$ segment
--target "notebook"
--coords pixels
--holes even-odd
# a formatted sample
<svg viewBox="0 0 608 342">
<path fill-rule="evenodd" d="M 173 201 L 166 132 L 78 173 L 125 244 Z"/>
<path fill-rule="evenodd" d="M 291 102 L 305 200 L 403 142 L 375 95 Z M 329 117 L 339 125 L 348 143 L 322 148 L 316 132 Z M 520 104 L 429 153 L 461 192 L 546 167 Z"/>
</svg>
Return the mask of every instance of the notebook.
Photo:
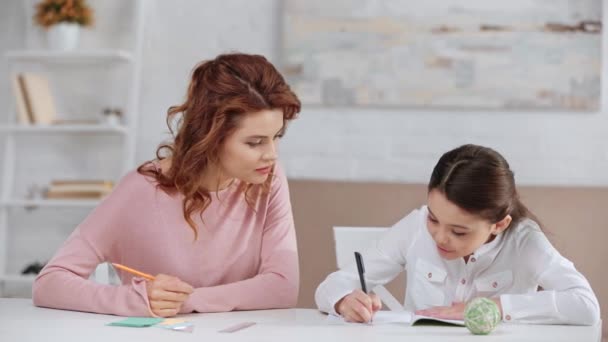
<svg viewBox="0 0 608 342">
<path fill-rule="evenodd" d="M 444 325 L 465 326 L 464 321 L 462 320 L 455 320 L 441 319 L 432 317 L 417 315 L 410 311 L 379 311 L 375 313 L 372 322 L 369 323 L 373 325 L 395 324 L 399 323 L 411 325 L 424 324 L 437 324 Z M 351 324 L 345 321 L 342 316 L 328 315 L 327 320 L 327 324 Z"/>
</svg>

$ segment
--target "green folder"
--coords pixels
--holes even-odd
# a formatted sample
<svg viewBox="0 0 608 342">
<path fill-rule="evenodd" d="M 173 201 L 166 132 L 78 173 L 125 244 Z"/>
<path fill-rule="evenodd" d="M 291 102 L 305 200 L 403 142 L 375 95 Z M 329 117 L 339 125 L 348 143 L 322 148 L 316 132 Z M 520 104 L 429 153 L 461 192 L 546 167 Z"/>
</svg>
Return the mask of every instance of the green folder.
<svg viewBox="0 0 608 342">
<path fill-rule="evenodd" d="M 106 325 L 112 326 L 135 327 L 148 327 L 154 325 L 163 321 L 163 318 L 143 317 L 130 317 L 123 320 L 112 322 Z"/>
</svg>

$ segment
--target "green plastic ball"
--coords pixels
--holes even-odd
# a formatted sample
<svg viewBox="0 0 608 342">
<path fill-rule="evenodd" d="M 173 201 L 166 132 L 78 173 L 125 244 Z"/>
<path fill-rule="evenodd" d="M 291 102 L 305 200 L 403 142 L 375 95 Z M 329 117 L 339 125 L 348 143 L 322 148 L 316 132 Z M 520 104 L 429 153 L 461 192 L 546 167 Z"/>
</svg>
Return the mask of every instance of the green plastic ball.
<svg viewBox="0 0 608 342">
<path fill-rule="evenodd" d="M 501 317 L 499 309 L 496 303 L 489 299 L 480 297 L 472 300 L 465 306 L 464 317 L 465 326 L 475 335 L 486 335 L 493 331 L 500 321 Z"/>
</svg>

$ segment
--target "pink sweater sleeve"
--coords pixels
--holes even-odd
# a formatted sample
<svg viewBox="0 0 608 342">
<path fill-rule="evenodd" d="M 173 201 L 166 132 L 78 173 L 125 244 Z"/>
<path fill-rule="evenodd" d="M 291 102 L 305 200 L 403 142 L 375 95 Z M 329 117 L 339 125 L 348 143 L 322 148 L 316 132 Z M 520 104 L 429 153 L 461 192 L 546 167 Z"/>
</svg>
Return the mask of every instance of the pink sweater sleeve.
<svg viewBox="0 0 608 342">
<path fill-rule="evenodd" d="M 198 312 L 222 312 L 234 310 L 245 310 L 283 308 L 296 307 L 299 285 L 299 269 L 296 238 L 287 180 L 281 168 L 277 164 L 275 177 L 271 189 L 266 219 L 262 238 L 261 257 L 261 264 L 257 275 L 252 278 L 232 283 L 209 287 L 196 288 L 194 292 L 182 307 L 181 313 Z"/>
<path fill-rule="evenodd" d="M 139 184 L 146 181 L 141 175 L 130 173 L 113 191 L 75 230 L 38 276 L 33 285 L 33 301 L 36 306 L 127 316 L 149 316 L 146 288 L 143 280 L 135 278 L 128 284 L 117 286 L 100 284 L 88 279 L 99 263 L 117 259 L 116 240 L 120 238 L 122 229 L 131 224 L 137 224 L 134 219 L 145 204 L 140 201 L 132 201 L 137 193 L 141 193 Z"/>
</svg>

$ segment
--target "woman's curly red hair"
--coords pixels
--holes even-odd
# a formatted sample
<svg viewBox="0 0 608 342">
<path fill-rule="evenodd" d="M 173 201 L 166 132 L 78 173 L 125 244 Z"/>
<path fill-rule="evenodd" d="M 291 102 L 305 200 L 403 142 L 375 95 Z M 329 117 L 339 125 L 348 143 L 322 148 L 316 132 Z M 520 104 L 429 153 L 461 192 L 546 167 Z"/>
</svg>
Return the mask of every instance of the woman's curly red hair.
<svg viewBox="0 0 608 342">
<path fill-rule="evenodd" d="M 191 215 L 197 212 L 202 214 L 211 201 L 210 189 L 203 188 L 201 175 L 211 166 L 218 162 L 220 149 L 224 141 L 236 129 L 240 119 L 245 115 L 263 110 L 282 109 L 285 124 L 296 117 L 301 108 L 300 101 L 273 65 L 264 56 L 238 53 L 220 55 L 214 59 L 202 62 L 194 68 L 184 104 L 168 108 L 167 124 L 174 137 L 173 142 L 161 144 L 155 153 L 159 161 L 167 157 L 161 151 L 168 150 L 171 160 L 171 167 L 162 173 L 147 162 L 138 167 L 139 173 L 155 178 L 160 188 L 171 195 L 178 192 L 184 196 L 183 205 L 183 216 L 198 238 L 198 233 Z M 249 191 L 256 185 L 246 184 L 241 186 L 246 200 L 250 203 Z M 272 174 L 261 186 L 263 190 L 269 190 Z M 177 120 L 176 130 L 172 129 L 172 123 Z"/>
</svg>

